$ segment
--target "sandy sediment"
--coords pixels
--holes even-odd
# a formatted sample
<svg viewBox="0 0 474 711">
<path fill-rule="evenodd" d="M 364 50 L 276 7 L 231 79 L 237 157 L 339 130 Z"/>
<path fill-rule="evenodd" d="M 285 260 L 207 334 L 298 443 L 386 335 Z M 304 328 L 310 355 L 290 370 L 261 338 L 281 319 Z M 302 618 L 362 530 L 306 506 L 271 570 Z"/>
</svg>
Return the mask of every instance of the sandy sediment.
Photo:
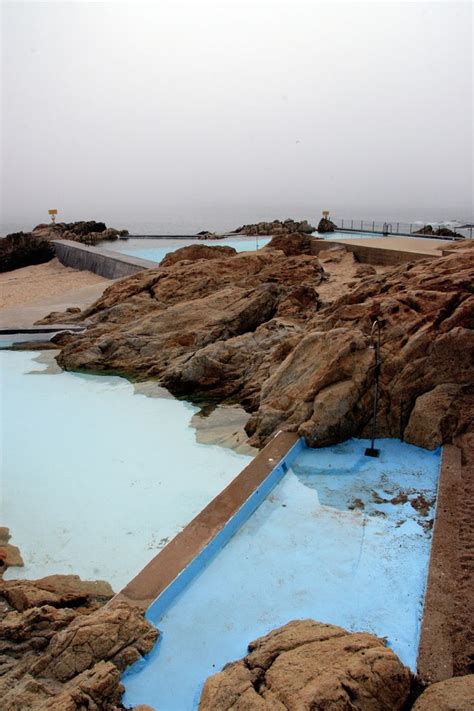
<svg viewBox="0 0 474 711">
<path fill-rule="evenodd" d="M 65 312 L 67 308 L 76 307 L 83 309 L 93 303 L 113 281 L 106 279 L 91 272 L 77 270 L 63 266 L 56 258 L 45 264 L 31 266 L 0 274 L 0 328 L 31 328 L 36 322 L 54 311 Z"/>
<path fill-rule="evenodd" d="M 88 271 L 80 271 L 63 266 L 56 258 L 47 263 L 25 267 L 13 271 L 0 274 L 0 309 L 32 303 L 40 299 L 62 295 L 74 289 L 99 284 L 110 284 L 109 280 Z"/>
</svg>

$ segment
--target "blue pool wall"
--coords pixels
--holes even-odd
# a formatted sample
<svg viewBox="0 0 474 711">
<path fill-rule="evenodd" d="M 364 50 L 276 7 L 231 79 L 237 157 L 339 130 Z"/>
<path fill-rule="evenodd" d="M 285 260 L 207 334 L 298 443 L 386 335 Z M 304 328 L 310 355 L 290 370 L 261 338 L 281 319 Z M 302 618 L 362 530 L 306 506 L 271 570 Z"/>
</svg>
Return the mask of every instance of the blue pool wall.
<svg viewBox="0 0 474 711">
<path fill-rule="evenodd" d="M 149 607 L 145 616 L 151 623 L 156 624 L 176 598 L 219 552 L 250 517 L 285 475 L 294 459 L 302 452 L 305 447 L 304 439 L 300 438 L 288 451 L 284 457 L 278 462 L 264 481 L 260 484 L 239 509 L 227 522 L 223 527 L 192 561 L 154 601 Z"/>
</svg>

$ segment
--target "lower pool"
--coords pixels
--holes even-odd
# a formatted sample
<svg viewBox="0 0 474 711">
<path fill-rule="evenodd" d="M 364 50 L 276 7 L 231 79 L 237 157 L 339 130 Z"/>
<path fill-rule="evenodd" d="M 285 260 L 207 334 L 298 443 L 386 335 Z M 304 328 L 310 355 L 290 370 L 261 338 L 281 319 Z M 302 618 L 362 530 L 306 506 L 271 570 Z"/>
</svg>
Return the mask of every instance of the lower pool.
<svg viewBox="0 0 474 711">
<path fill-rule="evenodd" d="M 0 505 L 1 524 L 10 528 L 13 544 L 19 546 L 25 563 L 25 568 L 8 568 L 5 578 L 36 578 L 55 573 L 75 573 L 86 579 L 105 579 L 118 591 L 174 536 L 245 467 L 252 458 L 217 446 L 198 443 L 190 422 L 197 409 L 188 403 L 172 399 L 150 397 L 137 393 L 132 384 L 123 378 L 63 372 L 52 362 L 38 362 L 38 353 L 0 351 L 0 456 L 2 495 Z"/>
<path fill-rule="evenodd" d="M 169 239 L 135 239 L 131 238 L 125 241 L 120 240 L 112 243 L 107 243 L 106 249 L 111 250 L 118 251 L 123 254 L 153 261 L 158 263 L 162 261 L 166 255 L 180 248 L 191 245 L 222 246 L 229 246 L 234 248 L 237 252 L 252 251 L 265 246 L 270 241 L 270 237 L 259 237 L 258 240 L 254 237 L 238 237 L 234 238 L 224 238 L 220 240 L 191 240 L 181 239 L 177 240 Z"/>
<path fill-rule="evenodd" d="M 186 711 L 196 708 L 204 681 L 229 661 L 245 656 L 248 642 L 293 619 L 306 618 L 339 625 L 353 631 L 363 630 L 385 638 L 404 663 L 415 670 L 424 591 L 427 576 L 440 458 L 439 451 L 429 452 L 396 440 L 377 441 L 382 453 L 378 460 L 363 456 L 367 441 L 355 440 L 318 450 L 302 448 L 284 478 L 237 533 L 163 613 L 157 620 L 148 615 L 162 634 L 153 652 L 123 675 L 126 705 L 145 703 L 167 711 Z"/>
</svg>

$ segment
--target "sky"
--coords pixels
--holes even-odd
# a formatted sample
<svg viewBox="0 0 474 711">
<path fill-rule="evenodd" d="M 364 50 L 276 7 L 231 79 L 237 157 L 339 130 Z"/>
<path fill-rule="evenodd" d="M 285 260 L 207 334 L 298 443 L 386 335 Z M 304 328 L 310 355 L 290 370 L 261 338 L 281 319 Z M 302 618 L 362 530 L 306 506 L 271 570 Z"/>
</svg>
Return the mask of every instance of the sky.
<svg viewBox="0 0 474 711">
<path fill-rule="evenodd" d="M 103 219 L 117 227 L 143 223 L 199 224 L 200 228 L 236 227 L 235 221 L 319 215 L 322 209 L 350 218 L 433 219 L 473 218 L 472 4 L 468 2 L 318 2 L 314 0 L 158 0 L 154 2 L 2 2 L 1 223 L 30 226 L 47 219 L 47 209 L 58 208 L 60 220 Z"/>
</svg>

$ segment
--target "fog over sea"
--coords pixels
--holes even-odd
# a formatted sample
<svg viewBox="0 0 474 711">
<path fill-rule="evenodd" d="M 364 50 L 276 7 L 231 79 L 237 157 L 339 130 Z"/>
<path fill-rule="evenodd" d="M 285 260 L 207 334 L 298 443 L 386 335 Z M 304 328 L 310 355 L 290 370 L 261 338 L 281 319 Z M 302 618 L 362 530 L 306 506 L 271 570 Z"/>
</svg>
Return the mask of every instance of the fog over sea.
<svg viewBox="0 0 474 711">
<path fill-rule="evenodd" d="M 91 220 L 104 221 L 108 226 L 129 230 L 130 234 L 151 235 L 170 234 L 168 235 L 194 234 L 202 230 L 221 232 L 234 230 L 244 224 L 290 218 L 297 220 L 307 219 L 312 225 L 317 226 L 323 209 L 330 209 L 331 216 L 340 227 L 340 220 L 354 220 L 354 227 L 360 227 L 360 220 L 367 222 L 366 229 L 372 221 L 382 223 L 386 220 L 394 226 L 398 223 L 408 225 L 412 223 L 415 229 L 418 224 L 456 223 L 463 224 L 473 222 L 473 217 L 469 210 L 458 207 L 384 208 L 337 206 L 333 209 L 328 205 L 299 206 L 288 204 L 282 205 L 254 207 L 236 206 L 231 207 L 221 206 L 192 207 L 188 206 L 174 208 L 158 209 L 145 215 L 137 214 L 129 214 L 125 211 L 115 211 L 111 213 L 97 209 L 82 209 L 72 212 L 63 213 L 59 207 L 58 222 L 70 222 L 80 220 Z M 0 235 L 4 236 L 9 233 L 22 230 L 28 231 L 41 222 L 50 222 L 46 207 L 43 214 L 31 215 L 0 223 Z"/>
</svg>

